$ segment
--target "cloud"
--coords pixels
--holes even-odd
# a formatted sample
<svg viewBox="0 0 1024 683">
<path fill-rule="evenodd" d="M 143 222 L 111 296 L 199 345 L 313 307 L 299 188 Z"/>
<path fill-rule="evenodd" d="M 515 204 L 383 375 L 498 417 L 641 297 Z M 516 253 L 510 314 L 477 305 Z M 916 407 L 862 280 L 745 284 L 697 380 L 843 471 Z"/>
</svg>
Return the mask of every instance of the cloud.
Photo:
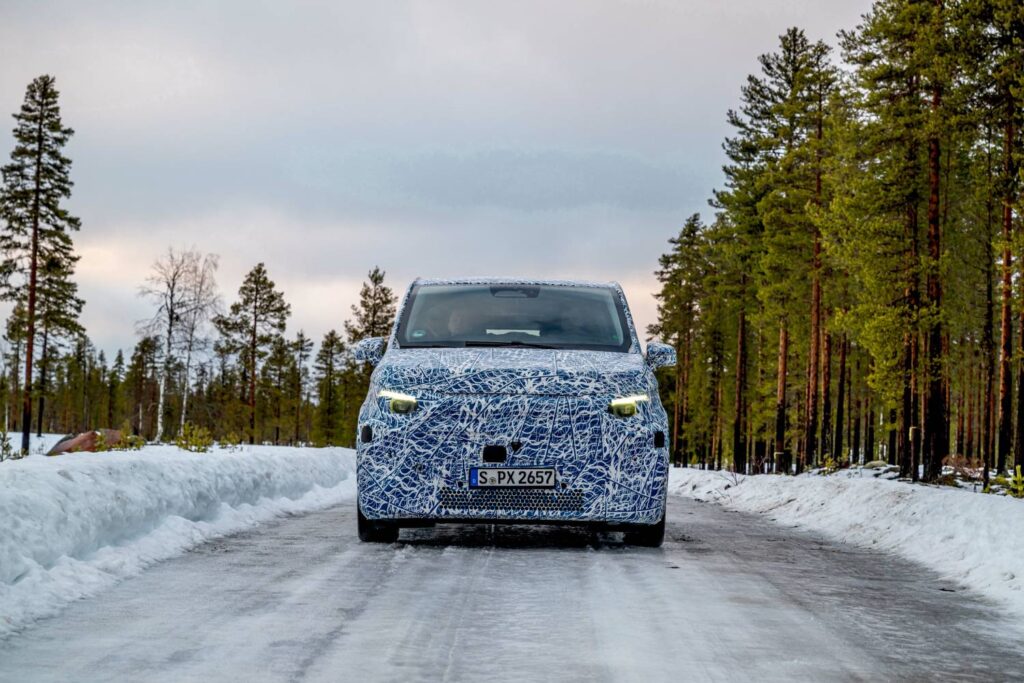
<svg viewBox="0 0 1024 683">
<path fill-rule="evenodd" d="M 498 209 L 436 211 L 391 222 L 342 222 L 330 218 L 300 219 L 272 207 L 240 204 L 183 220 L 171 219 L 151 222 L 144 227 L 114 224 L 104 234 L 122 235 L 116 240 L 83 232 L 78 241 L 80 255 L 77 277 L 86 305 L 82 319 L 95 343 L 109 353 L 132 344 L 135 323 L 151 315 L 150 305 L 136 294 L 152 264 L 168 247 L 197 248 L 220 255 L 218 281 L 226 303 L 233 301 L 245 273 L 260 260 L 293 307 L 289 330 L 303 329 L 316 339 L 330 328 L 341 328 L 368 270 L 377 264 L 387 272 L 387 282 L 399 293 L 415 278 L 502 275 L 533 277 L 620 280 L 626 289 L 641 329 L 653 320 L 654 313 L 649 301 L 650 271 L 663 247 L 662 235 L 648 226 L 669 220 L 668 216 L 597 207 L 570 210 L 532 212 L 530 221 L 524 221 L 518 212 Z"/>
<path fill-rule="evenodd" d="M 65 121 L 77 130 L 69 148 L 76 186 L 69 206 L 84 222 L 76 241 L 83 256 L 77 276 L 87 303 L 84 320 L 97 344 L 109 350 L 134 344 L 134 322 L 149 313 L 135 293 L 151 262 L 170 245 L 191 246 L 222 255 L 221 287 L 230 301 L 246 269 L 263 260 L 294 306 L 293 324 L 317 336 L 345 318 L 368 268 L 380 264 L 397 288 L 414 277 L 495 274 L 623 280 L 641 326 L 652 320 L 657 258 L 690 212 L 709 213 L 705 198 L 720 184 L 725 111 L 734 106 L 743 80 L 788 25 L 803 25 L 812 38 L 830 38 L 869 8 L 869 0 L 736 0 L 726 3 L 658 0 L 485 3 L 446 0 L 256 2 L 7 0 L 0 28 L 0 112 L 17 110 L 29 79 L 45 71 L 57 75 Z M 12 145 L 8 131 L 0 129 L 0 154 Z"/>
</svg>

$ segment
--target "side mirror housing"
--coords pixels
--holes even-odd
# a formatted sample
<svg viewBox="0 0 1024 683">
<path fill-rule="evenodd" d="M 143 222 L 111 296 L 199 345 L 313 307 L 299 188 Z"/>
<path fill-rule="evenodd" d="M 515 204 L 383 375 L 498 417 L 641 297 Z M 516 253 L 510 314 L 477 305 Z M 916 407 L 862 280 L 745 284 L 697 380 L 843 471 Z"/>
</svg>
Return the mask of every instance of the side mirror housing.
<svg viewBox="0 0 1024 683">
<path fill-rule="evenodd" d="M 381 361 L 386 350 L 387 344 L 387 339 L 383 337 L 372 337 L 358 341 L 354 348 L 353 355 L 357 361 L 365 362 L 375 366 Z"/>
<path fill-rule="evenodd" d="M 656 342 L 648 342 L 646 350 L 646 362 L 651 368 L 655 370 L 662 367 L 672 366 L 676 365 L 677 359 L 675 348 L 667 344 Z"/>
</svg>

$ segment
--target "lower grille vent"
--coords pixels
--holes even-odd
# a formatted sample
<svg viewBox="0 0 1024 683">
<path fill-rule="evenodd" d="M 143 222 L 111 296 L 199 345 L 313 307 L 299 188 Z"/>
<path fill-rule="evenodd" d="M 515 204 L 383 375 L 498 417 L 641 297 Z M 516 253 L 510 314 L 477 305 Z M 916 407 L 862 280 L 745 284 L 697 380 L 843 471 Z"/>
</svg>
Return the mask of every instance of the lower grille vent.
<svg viewBox="0 0 1024 683">
<path fill-rule="evenodd" d="M 555 491 L 532 489 L 480 489 L 460 490 L 445 487 L 440 490 L 440 503 L 442 508 L 449 511 L 483 511 L 498 510 L 556 512 L 560 511 L 577 512 L 583 510 L 583 493 L 577 490 Z"/>
</svg>

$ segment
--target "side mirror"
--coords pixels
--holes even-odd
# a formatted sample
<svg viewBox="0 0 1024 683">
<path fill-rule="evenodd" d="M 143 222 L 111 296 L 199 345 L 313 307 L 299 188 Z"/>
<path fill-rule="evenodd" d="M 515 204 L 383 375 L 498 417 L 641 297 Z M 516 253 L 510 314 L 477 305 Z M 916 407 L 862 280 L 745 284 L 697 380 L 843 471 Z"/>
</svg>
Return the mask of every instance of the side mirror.
<svg viewBox="0 0 1024 683">
<path fill-rule="evenodd" d="M 651 368 L 655 370 L 659 368 L 676 365 L 677 359 L 675 348 L 667 344 L 656 342 L 648 342 L 646 350 L 646 362 Z"/>
<path fill-rule="evenodd" d="M 353 355 L 357 361 L 365 362 L 375 366 L 381 361 L 386 350 L 387 344 L 387 339 L 383 337 L 372 337 L 358 341 L 354 348 Z"/>
</svg>

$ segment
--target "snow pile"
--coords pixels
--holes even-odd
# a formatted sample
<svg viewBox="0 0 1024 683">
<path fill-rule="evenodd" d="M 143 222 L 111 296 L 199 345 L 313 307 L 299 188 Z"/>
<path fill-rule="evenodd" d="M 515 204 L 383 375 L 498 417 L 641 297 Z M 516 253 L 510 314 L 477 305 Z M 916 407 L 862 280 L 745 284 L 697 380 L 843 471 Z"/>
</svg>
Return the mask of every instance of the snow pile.
<svg viewBox="0 0 1024 683">
<path fill-rule="evenodd" d="M 245 529 L 278 516 L 327 507 L 354 495 L 354 453 L 346 448 L 314 449 L 271 447 L 247 447 L 235 452 L 217 449 L 205 454 L 188 453 L 171 446 L 151 446 L 137 452 L 67 454 L 56 458 L 34 457 L 0 464 L 0 637 L 33 620 L 56 613 L 65 603 L 97 592 L 159 560 L 184 552 L 209 538 Z"/>
<path fill-rule="evenodd" d="M 716 502 L 732 509 L 766 514 L 779 523 L 796 525 L 851 544 L 887 551 L 933 568 L 945 577 L 986 595 L 1019 614 L 1024 614 L 1024 501 L 944 487 L 923 486 L 875 478 L 868 472 L 862 477 L 806 475 L 787 477 L 768 475 L 750 477 L 684 468 L 671 471 L 670 493 Z"/>
</svg>

